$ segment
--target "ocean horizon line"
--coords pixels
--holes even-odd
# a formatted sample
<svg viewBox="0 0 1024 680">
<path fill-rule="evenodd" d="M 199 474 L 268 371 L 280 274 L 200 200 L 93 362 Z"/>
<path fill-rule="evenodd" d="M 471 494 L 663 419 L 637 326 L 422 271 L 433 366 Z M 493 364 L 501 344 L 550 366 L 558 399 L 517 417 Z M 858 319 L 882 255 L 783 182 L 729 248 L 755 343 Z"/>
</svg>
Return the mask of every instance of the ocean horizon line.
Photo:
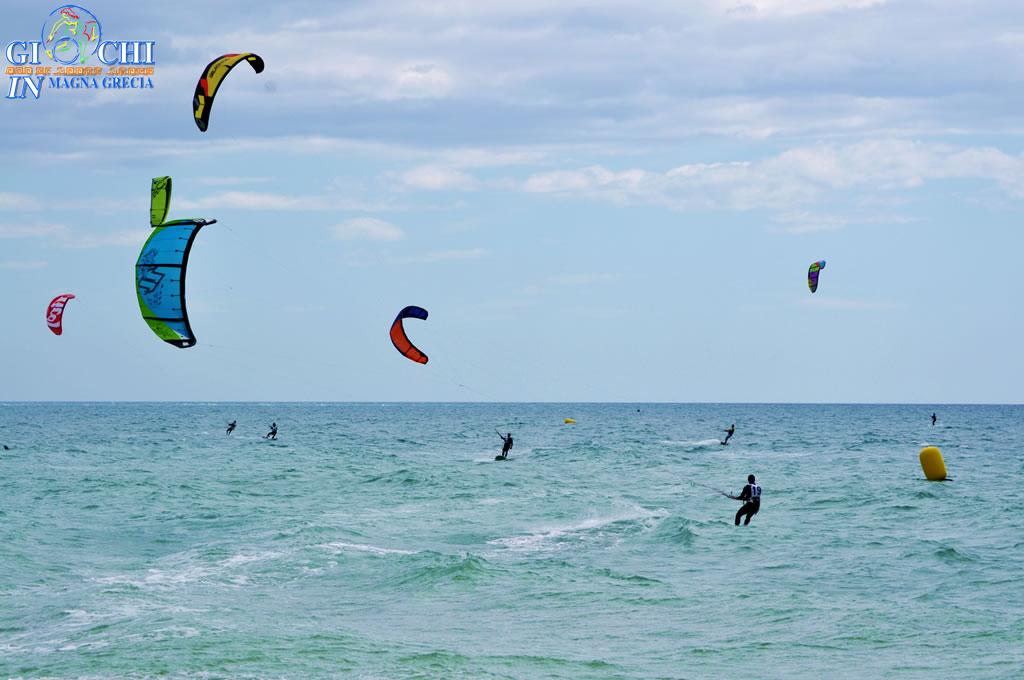
<svg viewBox="0 0 1024 680">
<path fill-rule="evenodd" d="M 767 402 L 749 401 L 566 401 L 561 400 L 541 401 L 515 400 L 511 401 L 489 400 L 464 400 L 434 401 L 422 400 L 289 400 L 229 400 L 207 399 L 175 400 L 130 400 L 0 400 L 0 405 L 49 404 L 326 404 L 349 405 L 384 404 L 407 405 L 441 405 L 445 404 L 490 405 L 641 405 L 655 406 L 690 405 L 710 406 L 717 405 L 740 406 L 930 406 L 938 407 L 975 406 L 1011 407 L 1024 406 L 1022 403 L 983 402 L 851 402 L 833 401 L 813 402 L 783 401 Z"/>
</svg>

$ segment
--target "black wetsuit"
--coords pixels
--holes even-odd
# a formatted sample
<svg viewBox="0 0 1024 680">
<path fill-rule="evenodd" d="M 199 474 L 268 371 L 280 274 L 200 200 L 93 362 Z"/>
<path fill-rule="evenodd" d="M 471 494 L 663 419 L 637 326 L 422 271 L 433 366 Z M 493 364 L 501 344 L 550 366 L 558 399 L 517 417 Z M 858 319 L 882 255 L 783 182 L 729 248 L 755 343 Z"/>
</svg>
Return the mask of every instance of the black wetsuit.
<svg viewBox="0 0 1024 680">
<path fill-rule="evenodd" d="M 757 484 L 746 484 L 737 500 L 745 501 L 744 505 L 737 511 L 735 518 L 735 525 L 739 526 L 741 518 L 746 517 L 743 525 L 749 525 L 751 518 L 760 511 L 761 487 Z"/>
<path fill-rule="evenodd" d="M 723 444 L 727 444 L 729 440 L 733 435 L 735 431 L 735 427 L 730 427 L 729 429 L 723 430 L 726 432 L 726 436 L 722 443 Z"/>
<path fill-rule="evenodd" d="M 271 429 L 269 433 L 264 437 L 271 439 L 276 440 L 277 434 L 278 429 L 276 423 L 271 425 Z"/>
<path fill-rule="evenodd" d="M 236 427 L 236 421 L 232 421 L 232 422 L 228 424 L 226 432 L 226 434 L 230 435 L 235 429 Z"/>
<path fill-rule="evenodd" d="M 936 423 L 937 418 L 935 414 L 933 414 L 931 418 L 932 422 L 932 426 L 934 426 Z"/>
<path fill-rule="evenodd" d="M 502 448 L 501 457 L 507 458 L 509 452 L 513 446 L 513 439 L 511 435 L 506 437 L 502 437 L 504 443 Z"/>
</svg>

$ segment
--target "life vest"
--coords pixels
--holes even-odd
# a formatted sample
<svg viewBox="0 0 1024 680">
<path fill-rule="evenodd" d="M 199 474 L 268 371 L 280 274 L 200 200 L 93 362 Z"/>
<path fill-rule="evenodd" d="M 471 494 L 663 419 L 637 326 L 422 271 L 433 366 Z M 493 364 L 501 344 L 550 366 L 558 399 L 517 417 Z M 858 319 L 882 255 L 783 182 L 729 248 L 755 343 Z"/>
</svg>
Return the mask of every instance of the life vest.
<svg viewBox="0 0 1024 680">
<path fill-rule="evenodd" d="M 750 492 L 750 497 L 747 502 L 754 503 L 759 503 L 762 495 L 762 490 L 760 486 L 756 484 L 749 484 Z"/>
</svg>

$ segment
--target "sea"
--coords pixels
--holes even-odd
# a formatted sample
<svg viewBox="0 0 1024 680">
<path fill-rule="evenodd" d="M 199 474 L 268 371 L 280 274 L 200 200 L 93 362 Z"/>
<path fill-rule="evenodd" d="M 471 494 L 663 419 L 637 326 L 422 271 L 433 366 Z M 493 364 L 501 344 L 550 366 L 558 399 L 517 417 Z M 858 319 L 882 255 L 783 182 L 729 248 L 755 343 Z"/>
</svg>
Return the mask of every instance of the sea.
<svg viewBox="0 0 1024 680">
<path fill-rule="evenodd" d="M 1024 678 L 1024 406 L 723 404 L 385 403 L 2 403 L 0 412 L 0 528 L 0 677 L 105 678 L 921 678 Z M 735 500 L 750 473 L 764 489 L 762 507 L 749 526 L 734 526 Z M 917 455 L 924 445 L 940 446 L 952 481 L 926 482 Z M 494 461 L 502 443 L 497 433 L 512 432 L 515 443 L 508 461 Z M 737 430 L 728 446 L 718 443 L 731 422 Z M 280 427 L 277 441 L 263 438 L 273 421 Z"/>
</svg>

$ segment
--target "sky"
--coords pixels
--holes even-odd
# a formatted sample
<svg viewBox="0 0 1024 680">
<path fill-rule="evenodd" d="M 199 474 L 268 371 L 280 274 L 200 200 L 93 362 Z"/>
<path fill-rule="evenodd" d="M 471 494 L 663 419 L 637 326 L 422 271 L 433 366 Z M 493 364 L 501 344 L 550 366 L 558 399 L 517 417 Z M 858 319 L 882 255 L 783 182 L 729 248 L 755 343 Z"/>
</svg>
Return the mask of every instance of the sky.
<svg viewBox="0 0 1024 680">
<path fill-rule="evenodd" d="M 154 90 L 44 90 L 40 99 L 0 100 L 0 400 L 523 401 L 1024 403 L 1019 261 L 1024 241 L 1024 6 L 1017 0 L 958 3 L 917 0 L 597 0 L 273 2 L 218 0 L 137 3 L 79 0 L 101 20 L 104 40 L 156 40 Z M 167 174 L 175 180 L 170 216 L 218 219 L 200 232 L 191 254 L 186 295 L 197 346 L 182 351 L 158 340 L 141 319 L 134 290 L 134 263 L 147 236 L 150 179 Z M 229 52 L 258 52 L 267 64 L 261 75 L 241 64 L 222 84 L 206 134 L 197 131 L 190 108 L 196 81 L 209 60 Z M 36 39 L 52 7 L 33 0 L 0 0 L 0 44 Z M 387 337 L 392 318 L 407 304 L 427 308 L 430 319 L 407 321 L 408 335 L 431 359 L 425 367 L 399 356 Z M 50 334 L 43 317 L 50 298 L 72 291 L 61 338 Z M 818 293 L 807 290 L 807 265 L 826 259 Z"/>
</svg>

